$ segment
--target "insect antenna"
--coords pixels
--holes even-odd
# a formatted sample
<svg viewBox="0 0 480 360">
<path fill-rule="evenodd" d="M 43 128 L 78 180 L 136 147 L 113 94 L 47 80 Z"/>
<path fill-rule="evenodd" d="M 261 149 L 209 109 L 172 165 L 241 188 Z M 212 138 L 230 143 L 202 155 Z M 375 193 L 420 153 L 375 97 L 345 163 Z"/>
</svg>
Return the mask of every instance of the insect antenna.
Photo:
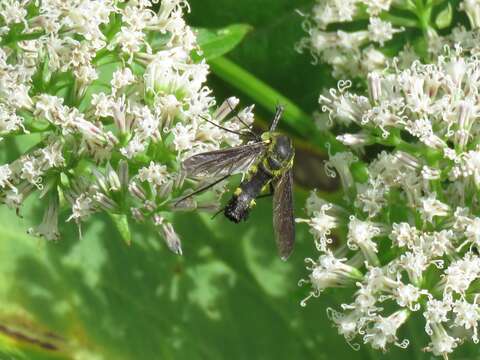
<svg viewBox="0 0 480 360">
<path fill-rule="evenodd" d="M 204 186 L 185 196 L 184 196 L 177 200 L 176 201 L 174 204 L 174 206 L 176 206 L 181 202 L 195 195 L 207 190 L 224 180 L 231 176 L 229 173 L 221 178 L 215 181 L 214 182 Z"/>
<path fill-rule="evenodd" d="M 238 112 L 235 116 L 235 117 L 247 130 L 256 140 L 259 140 L 260 138 L 258 134 L 254 132 L 251 126 L 250 126 L 241 119 L 238 115 Z M 232 112 L 234 112 L 234 110 L 230 102 L 227 102 L 227 104 Z"/>
<path fill-rule="evenodd" d="M 240 132 L 233 130 L 229 129 L 214 122 L 200 115 L 199 115 L 203 120 L 215 126 L 216 126 L 221 129 L 230 133 L 231 133 L 235 134 L 239 136 L 243 136 L 246 134 L 243 134 Z"/>
<path fill-rule="evenodd" d="M 275 114 L 274 118 L 270 127 L 270 131 L 274 131 L 276 128 L 280 119 L 282 116 L 285 109 L 284 106 L 280 105 L 277 105 Z"/>
</svg>

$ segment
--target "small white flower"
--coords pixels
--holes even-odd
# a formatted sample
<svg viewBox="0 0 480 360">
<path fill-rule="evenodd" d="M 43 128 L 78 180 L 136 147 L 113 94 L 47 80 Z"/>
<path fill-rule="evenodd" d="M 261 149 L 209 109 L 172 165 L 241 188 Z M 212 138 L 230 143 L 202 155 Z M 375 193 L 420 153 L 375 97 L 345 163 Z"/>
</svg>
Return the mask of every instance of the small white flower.
<svg viewBox="0 0 480 360">
<path fill-rule="evenodd" d="M 423 314 L 427 321 L 427 328 L 429 328 L 429 324 L 437 324 L 448 321 L 447 315 L 451 309 L 452 306 L 450 298 L 445 298 L 442 300 L 430 299 L 427 303 L 426 310 Z M 431 332 L 431 330 L 427 330 L 427 332 Z"/>
<path fill-rule="evenodd" d="M 357 184 L 357 197 L 355 201 L 355 205 L 362 209 L 363 211 L 367 213 L 370 218 L 374 217 L 381 212 L 381 211 L 386 204 L 386 197 L 389 189 L 381 178 L 374 179 L 370 179 L 367 184 Z"/>
<path fill-rule="evenodd" d="M 47 168 L 61 167 L 65 164 L 65 160 L 62 153 L 62 145 L 58 142 L 49 145 L 46 147 L 40 150 L 41 156 L 41 160 L 47 164 L 43 166 Z"/>
<path fill-rule="evenodd" d="M 115 37 L 115 38 L 110 47 L 113 49 L 113 44 L 119 45 L 120 49 L 125 53 L 131 56 L 135 53 L 139 52 L 144 44 L 145 44 L 144 40 L 145 34 L 141 31 L 134 30 L 130 28 L 126 27 L 122 27 Z"/>
<path fill-rule="evenodd" d="M 401 307 L 407 307 L 413 311 L 419 310 L 420 306 L 417 302 L 422 292 L 421 293 L 420 289 L 410 284 L 406 285 L 402 283 L 399 283 L 397 288 L 393 290 L 394 295 L 397 302 Z"/>
<path fill-rule="evenodd" d="M 392 233 L 391 231 L 390 237 L 395 244 L 399 247 L 407 247 L 408 249 L 412 249 L 418 246 L 419 240 L 419 231 L 414 227 L 413 227 L 407 223 L 394 223 L 392 229 Z"/>
<path fill-rule="evenodd" d="M 26 7 L 27 1 L 23 0 L 20 1 L 16 0 L 5 0 L 0 6 L 0 15 L 4 20 L 4 22 L 8 25 L 12 24 L 21 23 L 24 21 L 27 14 L 27 10 Z"/>
<path fill-rule="evenodd" d="M 149 166 L 144 168 L 140 169 L 138 175 L 140 180 L 149 183 L 154 186 L 161 186 L 165 184 L 168 179 L 168 171 L 166 165 L 156 164 L 155 162 L 151 161 Z"/>
<path fill-rule="evenodd" d="M 467 253 L 465 257 L 462 259 L 454 261 L 445 271 L 443 280 L 445 291 L 452 291 L 464 295 L 470 286 L 471 283 L 479 277 L 480 273 L 480 259 L 478 256 Z"/>
<path fill-rule="evenodd" d="M 428 222 L 432 223 L 434 217 L 443 217 L 449 215 L 449 206 L 436 199 L 435 194 L 431 194 L 427 197 L 421 198 L 420 201 L 421 206 L 420 210 L 424 221 L 428 221 Z"/>
<path fill-rule="evenodd" d="M 25 128 L 23 127 L 23 123 L 24 119 L 16 114 L 15 112 L 9 109 L 5 105 L 0 103 L 0 134 L 5 134 L 21 129 L 26 132 Z"/>
<path fill-rule="evenodd" d="M 372 265 L 378 265 L 378 259 L 376 253 L 378 252 L 377 243 L 372 240 L 375 237 L 379 236 L 381 233 L 381 229 L 371 222 L 366 221 L 362 221 L 351 215 L 348 226 L 347 245 L 353 250 L 360 249 L 368 262 Z"/>
<path fill-rule="evenodd" d="M 320 256 L 318 262 L 309 261 L 313 264 L 310 266 L 311 272 L 308 281 L 312 284 L 315 294 L 319 294 L 324 290 L 330 287 L 341 287 L 353 282 L 362 278 L 362 274 L 356 268 L 345 263 L 346 259 L 339 259 L 335 257 L 331 251 L 327 251 L 325 254 Z"/>
<path fill-rule="evenodd" d="M 94 210 L 94 203 L 92 198 L 86 193 L 82 193 L 75 199 L 72 208 L 72 212 L 71 216 L 66 221 L 75 220 L 77 223 L 83 220 L 92 214 Z"/>
<path fill-rule="evenodd" d="M 160 232 L 164 239 L 169 249 L 173 252 L 178 255 L 182 255 L 182 250 L 181 243 L 180 239 L 178 235 L 175 231 L 171 223 L 165 221 L 165 219 L 158 215 L 154 215 L 154 224 L 158 227 Z"/>
<path fill-rule="evenodd" d="M 442 324 L 435 324 L 431 327 L 433 328 L 433 333 L 431 339 L 432 341 L 426 349 L 432 352 L 436 356 L 442 356 L 447 359 L 447 355 L 453 352 L 458 345 L 459 339 L 453 337 L 448 334 Z"/>
<path fill-rule="evenodd" d="M 430 264 L 427 257 L 423 252 L 415 251 L 408 251 L 400 256 L 398 260 L 398 265 L 406 271 L 409 277 L 410 281 L 414 284 L 420 284 L 422 279 L 423 274 Z"/>
<path fill-rule="evenodd" d="M 453 168 L 451 174 L 454 179 L 460 177 L 466 178 L 471 177 L 477 187 L 480 187 L 480 151 L 476 150 L 472 150 L 462 154 L 459 158 L 458 164 Z"/>
<path fill-rule="evenodd" d="M 196 135 L 195 129 L 190 125 L 183 125 L 179 123 L 172 130 L 174 138 L 173 143 L 174 141 L 175 149 L 176 151 L 180 152 L 192 149 L 195 139 Z"/>
<path fill-rule="evenodd" d="M 0 166 L 0 187 L 4 188 L 6 186 L 10 184 L 9 180 L 12 174 L 12 172 L 9 165 L 7 164 Z"/>
<path fill-rule="evenodd" d="M 348 152 L 340 152 L 330 157 L 330 158 L 325 164 L 325 168 L 327 175 L 331 177 L 335 177 L 337 175 L 333 169 L 335 169 L 339 175 L 342 183 L 343 188 L 346 190 L 352 187 L 354 183 L 352 175 L 350 169 L 350 167 L 357 159 L 352 153 Z"/>
<path fill-rule="evenodd" d="M 102 92 L 102 93 L 93 94 L 92 97 L 91 103 L 95 108 L 95 115 L 99 117 L 105 117 L 114 116 L 115 100 L 111 97 Z"/>
<path fill-rule="evenodd" d="M 20 178 L 27 180 L 30 184 L 38 185 L 41 181 L 41 176 L 43 173 L 40 162 L 35 158 L 30 156 L 26 156 L 21 160 L 22 168 L 21 166 Z"/>
<path fill-rule="evenodd" d="M 424 253 L 430 258 L 434 258 L 441 257 L 448 254 L 452 255 L 455 251 L 453 244 L 456 241 L 453 231 L 449 230 L 442 230 L 442 231 L 431 233 L 425 233 L 421 235 L 421 240 Z"/>
<path fill-rule="evenodd" d="M 406 310 L 400 310 L 387 317 L 377 316 L 373 321 L 373 325 L 367 328 L 366 333 L 363 337 L 364 343 L 370 343 L 374 349 L 386 350 L 387 345 L 390 343 L 398 343 L 397 332 L 400 327 L 405 323 L 409 316 L 409 312 Z M 407 346 L 408 342 L 401 346 L 403 347 Z"/>
<path fill-rule="evenodd" d="M 470 221 L 466 227 L 465 231 L 465 235 L 468 240 L 472 243 L 478 246 L 480 246 L 480 219 L 479 217 L 475 217 L 474 219 Z"/>
<path fill-rule="evenodd" d="M 128 85 L 134 82 L 135 78 L 130 68 L 126 67 L 126 68 L 118 70 L 113 73 L 111 84 L 115 89 L 119 89 Z"/>
<path fill-rule="evenodd" d="M 310 219 L 296 219 L 296 222 L 302 222 L 307 223 L 310 227 L 310 231 L 314 236 L 316 244 L 318 249 L 322 251 L 327 251 L 327 246 L 333 242 L 329 237 L 332 230 L 336 228 L 339 224 L 338 220 L 333 216 L 326 213 L 333 207 L 329 204 L 325 204 L 321 206 L 320 211 L 314 211 Z"/>
<path fill-rule="evenodd" d="M 383 21 L 379 18 L 375 17 L 370 17 L 370 23 L 368 27 L 370 40 L 378 43 L 383 46 L 385 42 L 391 40 L 394 34 L 400 31 L 393 28 L 392 24 L 388 22 Z"/>
<path fill-rule="evenodd" d="M 453 312 L 455 315 L 455 319 L 454 321 L 455 325 L 463 327 L 467 330 L 472 329 L 473 333 L 472 338 L 475 343 L 478 343 L 478 322 L 480 319 L 480 308 L 478 304 L 474 303 L 469 303 L 465 300 L 456 300 L 453 306 Z"/>
<path fill-rule="evenodd" d="M 329 317 L 334 323 L 337 327 L 339 334 L 343 336 L 349 341 L 354 339 L 358 332 L 358 327 L 362 322 L 363 314 L 353 311 L 347 314 L 341 313 L 330 308 L 328 308 L 327 313 Z"/>
<path fill-rule="evenodd" d="M 33 234 L 36 236 L 44 237 L 47 240 L 51 241 L 55 241 L 59 239 L 60 235 L 58 227 L 59 203 L 58 199 L 54 198 L 49 201 L 48 206 L 45 211 L 43 218 L 42 223 L 35 228 L 29 230 L 29 233 Z"/>
</svg>

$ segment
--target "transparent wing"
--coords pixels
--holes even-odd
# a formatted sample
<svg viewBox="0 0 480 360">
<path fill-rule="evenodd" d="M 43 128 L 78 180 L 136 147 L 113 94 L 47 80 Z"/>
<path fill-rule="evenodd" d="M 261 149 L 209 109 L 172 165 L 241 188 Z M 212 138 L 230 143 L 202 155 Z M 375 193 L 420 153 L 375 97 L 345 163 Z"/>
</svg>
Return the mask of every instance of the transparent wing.
<svg viewBox="0 0 480 360">
<path fill-rule="evenodd" d="M 292 170 L 290 169 L 282 175 L 279 181 L 275 184 L 273 199 L 273 223 L 276 241 L 280 256 L 285 261 L 293 251 L 295 239 L 294 219 L 293 206 L 293 191 L 292 193 L 293 179 Z"/>
<path fill-rule="evenodd" d="M 265 143 L 260 142 L 250 144 L 198 154 L 186 159 L 182 164 L 187 176 L 210 176 L 212 177 L 230 175 L 246 171 L 258 157 L 264 154 L 266 147 Z"/>
</svg>

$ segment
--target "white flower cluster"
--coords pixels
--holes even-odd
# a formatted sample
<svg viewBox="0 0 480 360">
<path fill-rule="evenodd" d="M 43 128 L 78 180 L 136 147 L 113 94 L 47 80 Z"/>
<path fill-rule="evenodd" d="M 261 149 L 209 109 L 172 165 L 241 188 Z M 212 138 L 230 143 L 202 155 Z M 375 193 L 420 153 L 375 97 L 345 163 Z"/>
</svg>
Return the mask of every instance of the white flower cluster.
<svg viewBox="0 0 480 360">
<path fill-rule="evenodd" d="M 425 330 L 432 340 L 424 348 L 436 355 L 446 357 L 459 345 L 470 340 L 478 344 L 478 328 L 480 317 L 480 254 L 480 122 L 480 58 L 463 56 L 460 48 L 443 56 L 434 64 L 423 65 L 416 61 L 409 69 L 370 73 L 368 80 L 369 97 L 351 93 L 344 83 L 327 97 L 323 96 L 319 100 L 331 119 L 357 131 L 337 137 L 354 151 L 332 154 L 327 164 L 327 173 L 341 178 L 345 197 L 339 204 L 331 204 L 313 192 L 307 202 L 308 218 L 296 221 L 308 223 L 320 255 L 318 260 L 307 259 L 310 276 L 301 283 L 309 283 L 313 289 L 308 298 L 318 296 L 329 287 L 348 287 L 355 289 L 354 298 L 341 306 L 341 311 L 329 309 L 328 313 L 340 333 L 355 347 L 359 339 L 377 349 L 385 350 L 390 343 L 405 348 L 409 340 L 398 339 L 397 330 L 416 312 L 422 313 L 425 320 Z M 361 161 L 367 153 L 376 152 L 374 160 L 367 164 Z M 334 249 L 332 234 L 336 235 L 342 245 Z"/>
<path fill-rule="evenodd" d="M 59 237 L 57 226 L 59 212 L 69 203 L 72 211 L 69 219 L 81 222 L 93 213 L 102 210 L 121 215 L 130 215 L 138 221 L 150 221 L 164 237 L 171 249 L 177 253 L 181 252 L 178 238 L 168 219 L 171 199 L 193 189 L 197 185 L 184 182 L 180 164 L 182 159 L 195 153 L 216 149 L 225 144 L 234 145 L 241 142 L 237 135 L 219 129 L 208 120 L 223 122 L 223 126 L 239 129 L 241 122 L 252 123 L 251 107 L 240 113 L 241 120 L 228 115 L 238 104 L 238 99 L 232 98 L 215 110 L 215 98 L 204 84 L 209 70 L 205 61 L 194 62 L 189 54 L 198 49 L 193 31 L 186 25 L 183 16 L 189 5 L 183 0 L 152 1 L 148 0 L 69 0 L 8 0 L 0 2 L 0 135 L 3 139 L 21 134 L 39 133 L 41 139 L 32 149 L 13 162 L 0 166 L 0 200 L 17 210 L 34 190 L 39 190 L 40 197 L 48 196 L 49 200 L 43 223 L 31 232 L 52 239 Z M 182 203 L 183 209 L 201 206 L 216 206 L 217 199 L 209 199 L 206 204 Z"/>
<path fill-rule="evenodd" d="M 392 0 L 350 0 L 346 1 L 340 0 L 329 0 L 325 1 L 318 1 L 313 8 L 312 14 L 307 16 L 304 27 L 308 35 L 297 44 L 297 51 L 309 50 L 316 62 L 319 60 L 332 66 L 333 74 L 337 78 L 357 76 L 386 65 L 387 57 L 377 48 L 382 46 L 393 38 L 395 34 L 403 31 L 403 27 L 394 27 L 391 22 L 381 19 L 380 15 L 384 12 L 389 10 L 392 5 Z M 348 24 L 360 17 L 364 17 L 365 12 L 369 20 L 368 27 L 355 31 L 344 29 L 338 29 L 338 24 Z M 331 30 L 333 25 L 337 30 Z"/>
<path fill-rule="evenodd" d="M 443 52 L 444 46 L 460 43 L 464 49 L 478 49 L 479 36 L 476 30 L 480 25 L 480 3 L 475 0 L 463 0 L 455 10 L 448 2 L 447 7 L 437 8 L 440 3 L 432 2 L 401 0 L 318 0 L 304 22 L 304 28 L 308 35 L 297 44 L 297 50 L 301 52 L 308 50 L 312 55 L 315 62 L 320 61 L 332 66 L 333 76 L 337 78 L 351 78 L 366 75 L 372 71 L 384 68 L 392 59 L 388 57 L 393 53 L 397 56 L 399 67 L 408 68 L 414 60 L 428 56 L 434 58 Z M 468 15 L 469 23 L 452 27 L 451 23 L 457 11 L 463 11 Z M 443 37 L 436 30 L 443 30 L 448 27 L 451 31 Z M 395 42 L 388 50 L 384 47 L 394 38 Z"/>
</svg>

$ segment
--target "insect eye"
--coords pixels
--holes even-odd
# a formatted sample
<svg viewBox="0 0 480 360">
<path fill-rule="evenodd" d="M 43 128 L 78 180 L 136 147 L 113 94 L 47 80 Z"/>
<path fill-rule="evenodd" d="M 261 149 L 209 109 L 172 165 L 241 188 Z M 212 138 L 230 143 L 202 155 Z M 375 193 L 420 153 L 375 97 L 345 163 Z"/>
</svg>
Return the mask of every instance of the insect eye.
<svg viewBox="0 0 480 360">
<path fill-rule="evenodd" d="M 281 161 L 286 160 L 290 157 L 291 153 L 291 144 L 290 139 L 284 136 L 278 138 L 275 144 L 274 151 L 275 154 L 277 159 Z"/>
</svg>

